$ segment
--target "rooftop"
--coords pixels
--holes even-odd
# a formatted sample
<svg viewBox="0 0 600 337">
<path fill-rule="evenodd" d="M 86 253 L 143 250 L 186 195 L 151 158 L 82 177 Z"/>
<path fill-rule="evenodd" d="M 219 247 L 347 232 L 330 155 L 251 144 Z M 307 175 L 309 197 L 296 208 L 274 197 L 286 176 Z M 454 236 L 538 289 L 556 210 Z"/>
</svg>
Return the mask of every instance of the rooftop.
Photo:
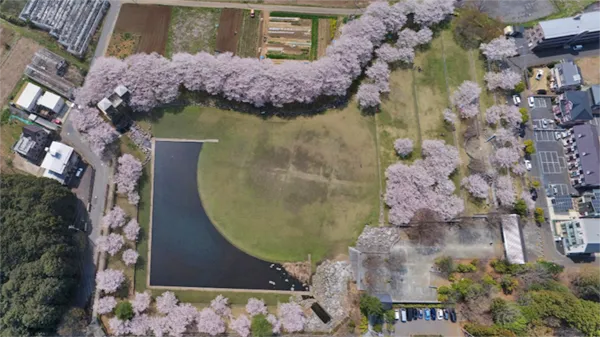
<svg viewBox="0 0 600 337">
<path fill-rule="evenodd" d="M 508 215 L 502 216 L 501 223 L 502 221 L 502 232 L 504 239 L 504 245 L 507 259 L 509 263 L 516 264 L 524 264 L 525 260 L 523 248 L 517 215 L 515 214 Z"/>
<path fill-rule="evenodd" d="M 560 80 L 560 86 L 562 87 L 566 86 L 581 85 L 582 81 L 581 75 L 579 69 L 576 64 L 571 61 L 564 61 L 559 63 L 555 67 L 557 72 Z"/>
<path fill-rule="evenodd" d="M 596 31 L 600 31 L 600 12 L 594 12 L 586 13 L 572 17 L 543 21 L 539 23 L 544 33 L 544 38 L 548 39 L 579 34 L 586 31 L 594 32 Z"/>
<path fill-rule="evenodd" d="M 597 85 L 592 85 L 589 89 L 591 103 L 594 105 L 600 105 L 600 84 L 595 84 Z"/>
<path fill-rule="evenodd" d="M 20 95 L 16 103 L 19 106 L 24 108 L 28 110 L 34 107 L 35 103 L 42 92 L 42 89 L 38 86 L 28 82 L 25 88 Z"/>
<path fill-rule="evenodd" d="M 60 104 L 63 100 L 61 97 L 55 94 L 48 91 L 47 91 L 39 98 L 38 103 L 38 105 L 40 105 L 50 109 L 55 110 Z"/>
<path fill-rule="evenodd" d="M 582 125 L 575 125 L 573 128 L 573 137 L 577 146 L 577 149 L 580 156 L 581 168 L 583 170 L 584 184 L 595 186 L 600 185 L 600 143 L 598 137 L 598 130 L 589 124 L 584 124 Z"/>
<path fill-rule="evenodd" d="M 48 152 L 45 157 L 41 165 L 41 167 L 49 171 L 53 171 L 55 175 L 62 175 L 64 171 L 68 164 L 70 158 L 73 153 L 74 149 L 64 144 L 59 142 L 53 141 L 50 146 Z"/>
<path fill-rule="evenodd" d="M 565 91 L 565 98 L 572 103 L 571 109 L 565 118 L 565 122 L 572 120 L 579 120 L 588 121 L 593 119 L 593 116 L 591 107 L 590 98 L 587 92 L 583 91 Z M 561 101 L 561 110 L 566 111 L 565 102 Z"/>
<path fill-rule="evenodd" d="M 566 222 L 561 224 L 566 251 L 568 254 L 589 253 L 595 253 L 600 252 L 600 220 L 595 218 L 584 218 Z"/>
</svg>

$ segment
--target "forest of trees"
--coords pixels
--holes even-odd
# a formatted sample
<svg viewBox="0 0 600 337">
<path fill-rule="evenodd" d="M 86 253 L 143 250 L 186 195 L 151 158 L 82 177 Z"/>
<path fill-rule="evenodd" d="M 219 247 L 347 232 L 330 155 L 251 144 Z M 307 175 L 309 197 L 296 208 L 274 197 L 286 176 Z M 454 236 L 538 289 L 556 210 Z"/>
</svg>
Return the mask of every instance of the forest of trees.
<svg viewBox="0 0 600 337">
<path fill-rule="evenodd" d="M 2 175 L 0 187 L 2 194 L 0 201 L 0 235 L 2 239 L 0 254 L 0 282 L 1 286 L 0 307 L 0 336 L 11 336 L 53 335 L 63 315 L 69 308 L 71 296 L 79 278 L 77 267 L 77 250 L 73 241 L 73 233 L 67 228 L 74 218 L 77 199 L 70 190 L 53 180 L 22 175 Z"/>
</svg>

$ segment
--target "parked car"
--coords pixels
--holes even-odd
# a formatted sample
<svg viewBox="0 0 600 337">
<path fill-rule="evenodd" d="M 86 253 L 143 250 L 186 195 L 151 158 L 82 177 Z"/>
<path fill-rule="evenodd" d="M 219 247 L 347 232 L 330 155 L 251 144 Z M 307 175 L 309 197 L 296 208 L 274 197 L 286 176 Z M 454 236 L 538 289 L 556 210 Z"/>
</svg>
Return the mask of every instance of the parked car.
<svg viewBox="0 0 600 337">
<path fill-rule="evenodd" d="M 431 317 L 430 314 L 430 310 L 426 308 L 425 310 L 424 308 L 424 312 L 425 320 L 428 321 L 429 321 Z"/>
<path fill-rule="evenodd" d="M 394 309 L 394 314 L 395 320 L 400 320 L 400 310 L 398 309 Z"/>
<path fill-rule="evenodd" d="M 562 133 L 559 131 L 557 131 L 554 133 L 555 137 L 556 140 L 560 140 L 562 137 Z"/>
<path fill-rule="evenodd" d="M 449 318 L 449 314 L 447 309 L 444 309 L 443 312 L 444 316 L 444 320 L 448 320 Z"/>
<path fill-rule="evenodd" d="M 578 51 L 583 49 L 583 46 L 581 45 L 576 45 L 572 47 L 573 51 Z"/>
<path fill-rule="evenodd" d="M 401 320 L 402 322 L 406 322 L 407 320 L 406 310 L 403 307 L 401 310 Z"/>
<path fill-rule="evenodd" d="M 53 119 L 52 121 L 53 123 L 58 125 L 62 125 L 62 121 L 58 119 Z"/>
<path fill-rule="evenodd" d="M 524 163 L 524 164 L 527 170 L 530 171 L 532 169 L 532 165 L 530 160 L 526 160 L 525 158 Z"/>
<path fill-rule="evenodd" d="M 535 101 L 533 96 L 529 96 L 531 97 L 528 97 L 528 104 L 530 108 L 533 108 L 535 106 L 534 101 Z"/>
<path fill-rule="evenodd" d="M 567 131 L 563 131 L 562 134 L 562 138 L 567 138 L 569 136 L 569 132 Z"/>
<path fill-rule="evenodd" d="M 549 124 L 547 119 L 542 119 L 542 126 L 544 129 L 548 127 L 548 123 Z"/>
<path fill-rule="evenodd" d="M 255 10 L 253 9 L 251 9 L 250 13 L 250 17 L 253 18 L 255 17 Z"/>
<path fill-rule="evenodd" d="M 406 309 L 407 317 L 407 321 L 409 321 L 409 322 L 413 320 L 413 313 L 411 308 L 407 308 L 409 309 Z"/>
<path fill-rule="evenodd" d="M 453 309 L 451 309 L 450 312 L 450 319 L 454 324 L 457 321 L 456 316 L 455 310 Z"/>
<path fill-rule="evenodd" d="M 435 321 L 436 319 L 436 312 L 435 308 L 432 308 L 429 310 L 431 314 L 431 319 Z"/>
<path fill-rule="evenodd" d="M 513 101 L 516 106 L 520 105 L 521 101 L 520 97 L 518 96 L 520 95 L 514 95 L 512 96 L 513 100 Z"/>
<path fill-rule="evenodd" d="M 442 309 L 437 309 L 437 313 L 438 317 L 437 318 L 438 320 L 442 320 L 443 318 L 443 313 Z"/>
<path fill-rule="evenodd" d="M 82 174 L 84 169 L 83 167 L 80 167 L 76 172 L 75 176 L 78 178 L 81 177 Z"/>
<path fill-rule="evenodd" d="M 543 77 L 544 73 L 543 69 L 538 69 L 537 73 L 536 74 L 535 79 L 539 81 Z"/>
<path fill-rule="evenodd" d="M 418 317 L 419 319 L 423 319 L 423 311 L 424 310 L 420 309 L 418 311 Z"/>
<path fill-rule="evenodd" d="M 556 186 L 557 185 L 553 185 L 553 189 L 554 195 L 558 195 L 558 190 Z"/>
<path fill-rule="evenodd" d="M 538 89 L 536 93 L 540 95 L 545 95 L 547 94 L 547 90 L 543 89 Z"/>
<path fill-rule="evenodd" d="M 535 188 L 531 188 L 530 191 L 531 197 L 533 201 L 536 201 L 538 197 L 537 190 Z"/>
</svg>

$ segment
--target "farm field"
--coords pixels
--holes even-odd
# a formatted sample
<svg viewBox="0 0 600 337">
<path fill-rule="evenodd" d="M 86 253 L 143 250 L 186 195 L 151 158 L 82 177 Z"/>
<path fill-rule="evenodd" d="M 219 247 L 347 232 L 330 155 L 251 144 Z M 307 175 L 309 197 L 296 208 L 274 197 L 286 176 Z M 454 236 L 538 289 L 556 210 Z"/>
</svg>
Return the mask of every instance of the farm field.
<svg viewBox="0 0 600 337">
<path fill-rule="evenodd" d="M 263 20 L 261 22 L 262 15 L 262 11 L 255 11 L 255 17 L 251 19 L 249 10 L 243 10 L 242 21 L 237 47 L 236 55 L 243 57 L 258 57 L 259 49 L 262 33 Z"/>
<path fill-rule="evenodd" d="M 228 52 L 235 53 L 237 50 L 239 34 L 241 33 L 243 11 L 239 9 L 228 9 L 226 8 L 221 11 L 216 38 L 216 45 L 215 50 L 221 53 Z"/>
<path fill-rule="evenodd" d="M 167 112 L 151 126 L 155 137 L 204 139 L 217 138 L 219 143 L 207 145 L 200 155 L 198 177 L 200 195 L 206 212 L 222 234 L 240 249 L 255 256 L 273 261 L 304 261 L 310 253 L 314 262 L 345 253 L 349 244 L 357 237 L 365 223 L 377 221 L 378 201 L 377 167 L 372 117 L 362 117 L 356 106 L 352 104 L 345 109 L 328 111 L 325 115 L 288 121 L 274 119 L 265 121 L 255 117 L 233 112 L 195 106 L 189 106 L 176 113 Z M 143 196 L 142 207 L 147 203 Z"/>
<path fill-rule="evenodd" d="M 35 53 L 41 46 L 33 40 L 21 36 L 9 28 L 3 28 L 0 34 L 3 43 L 0 49 L 3 52 L 0 55 L 0 106 L 7 104 L 14 89 L 17 84 L 23 77 L 23 72 Z M 8 49 L 6 48 L 7 44 L 11 47 Z"/>
<path fill-rule="evenodd" d="M 134 53 L 149 53 L 156 52 L 162 55 L 165 55 L 166 46 L 169 29 L 169 24 L 171 17 L 171 7 L 155 5 L 147 5 L 141 6 L 133 4 L 123 4 L 113 32 L 113 36 L 127 33 L 140 35 L 140 37 L 136 47 Z M 108 47 L 110 51 L 112 43 L 120 43 L 122 39 L 119 38 L 111 41 Z"/>
<path fill-rule="evenodd" d="M 136 53 L 141 37 L 139 34 L 135 34 L 127 32 L 123 33 L 114 33 L 111 37 L 111 42 L 106 52 L 106 56 L 113 56 L 122 59 L 126 58 L 126 57 Z"/>
<path fill-rule="evenodd" d="M 267 24 L 267 39 L 264 45 L 266 56 L 270 58 L 295 59 L 309 60 L 311 57 L 311 51 L 313 47 L 311 41 L 312 34 L 318 34 L 318 32 L 312 32 L 313 20 L 290 16 L 291 17 L 275 16 L 271 15 Z"/>
<path fill-rule="evenodd" d="M 318 37 L 317 54 L 317 58 L 324 56 L 326 51 L 327 46 L 331 43 L 336 32 L 338 19 L 318 19 Z"/>
<path fill-rule="evenodd" d="M 171 22 L 168 28 L 168 39 L 166 56 L 169 57 L 178 52 L 196 53 L 202 51 L 212 53 L 215 51 L 217 36 L 217 27 L 220 23 L 222 16 L 222 9 L 206 8 L 172 7 Z M 225 13 L 230 10 L 224 10 Z"/>
</svg>

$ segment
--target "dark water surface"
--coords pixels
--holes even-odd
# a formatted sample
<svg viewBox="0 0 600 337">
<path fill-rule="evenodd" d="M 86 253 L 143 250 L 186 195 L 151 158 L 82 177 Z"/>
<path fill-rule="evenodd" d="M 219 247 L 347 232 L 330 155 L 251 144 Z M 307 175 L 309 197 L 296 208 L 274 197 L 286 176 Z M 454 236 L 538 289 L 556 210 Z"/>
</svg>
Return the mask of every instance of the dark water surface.
<svg viewBox="0 0 600 337">
<path fill-rule="evenodd" d="M 199 196 L 197 178 L 198 157 L 204 143 L 156 141 L 155 146 L 153 210 L 152 211 L 152 242 L 150 284 L 154 286 L 171 286 L 289 290 L 293 285 L 295 290 L 305 290 L 300 282 L 287 274 L 280 265 L 258 259 L 241 251 L 226 240 L 215 228 L 206 214 Z M 218 144 L 209 144 L 206 146 L 218 146 Z M 273 281 L 275 286 L 268 282 Z"/>
</svg>

